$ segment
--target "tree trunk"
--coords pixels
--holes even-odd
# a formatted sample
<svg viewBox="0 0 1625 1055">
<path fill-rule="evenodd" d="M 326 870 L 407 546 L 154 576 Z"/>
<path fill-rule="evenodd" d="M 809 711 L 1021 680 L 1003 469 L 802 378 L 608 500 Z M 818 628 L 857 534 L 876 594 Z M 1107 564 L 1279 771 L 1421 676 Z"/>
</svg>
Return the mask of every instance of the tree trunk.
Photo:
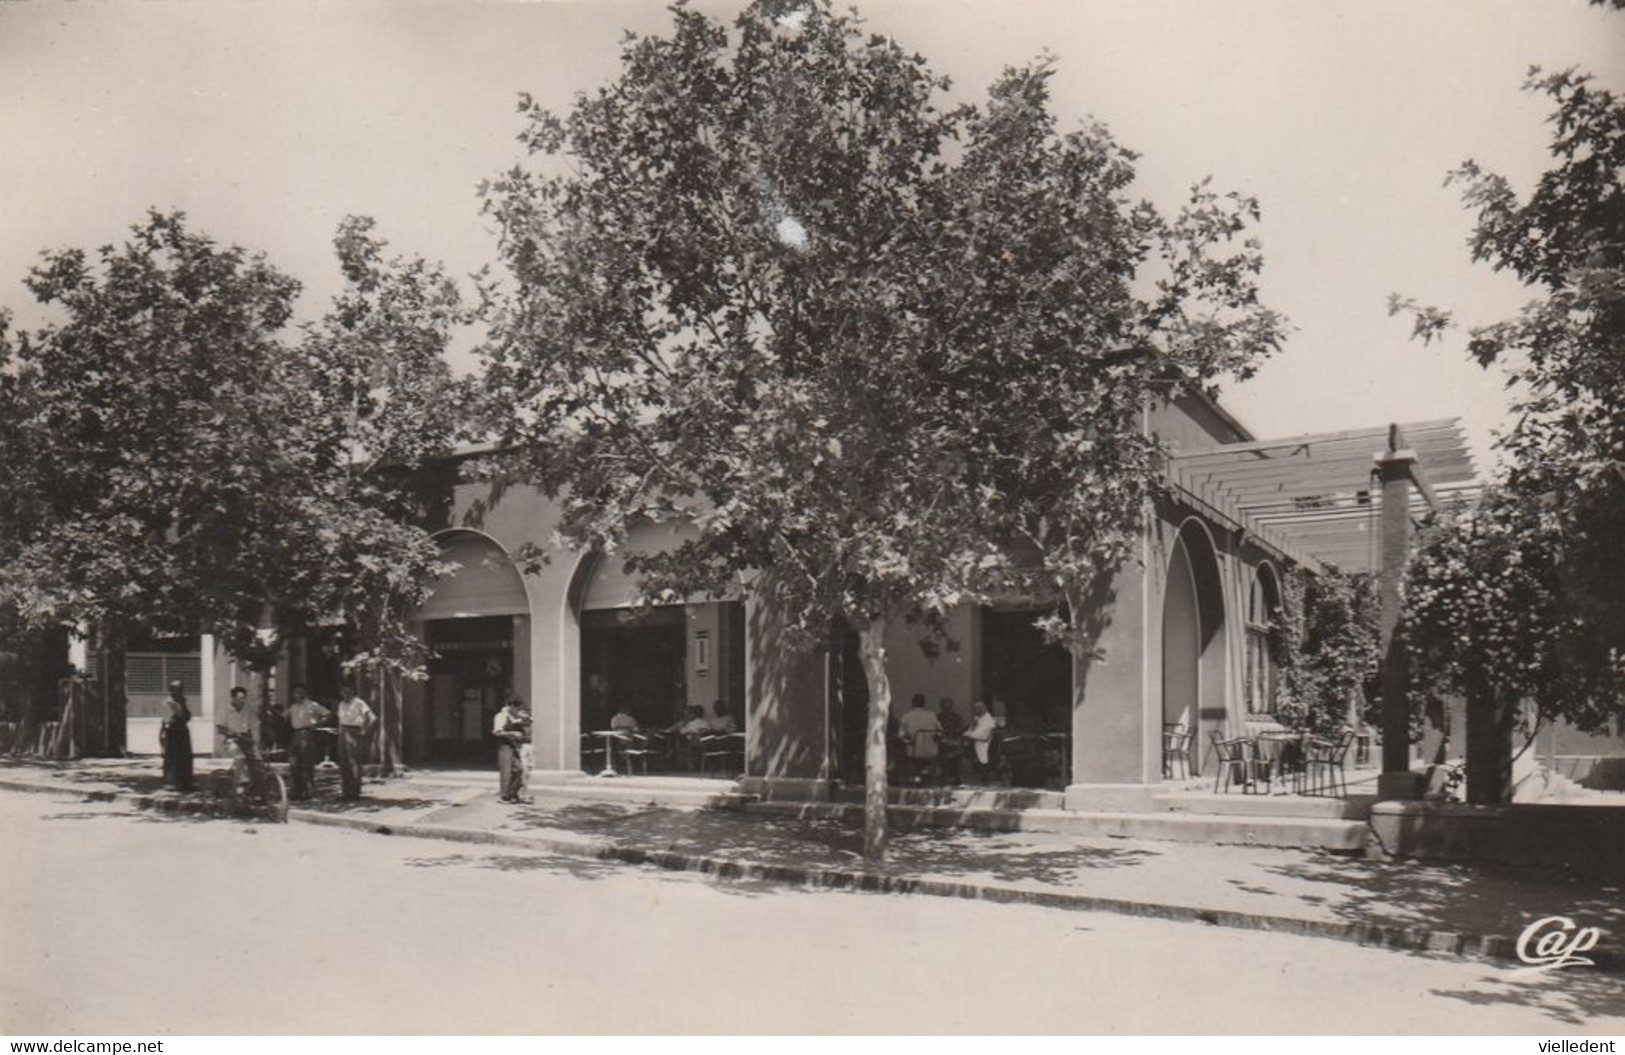
<svg viewBox="0 0 1625 1055">
<path fill-rule="evenodd" d="M 1514 708 L 1501 701 L 1492 690 L 1482 686 L 1477 686 L 1468 692 L 1466 703 L 1467 715 L 1466 747 L 1467 801 L 1472 804 L 1495 805 L 1510 802 L 1512 786 L 1512 719 Z"/>
<path fill-rule="evenodd" d="M 890 686 L 885 664 L 886 652 L 884 641 L 885 622 L 880 619 L 873 619 L 858 627 L 860 656 L 868 686 L 870 699 L 865 745 L 864 856 L 867 861 L 878 863 L 884 860 L 887 844 L 887 721 L 890 711 Z"/>
<path fill-rule="evenodd" d="M 86 733 L 85 755 L 118 758 L 126 755 L 127 702 L 126 691 L 126 671 L 127 629 L 123 618 L 117 614 L 104 617 L 97 634 L 97 648 L 100 660 L 95 686 L 97 703 Z"/>
<path fill-rule="evenodd" d="M 404 728 L 403 715 L 403 695 L 400 674 L 385 667 L 380 670 L 378 680 L 379 721 L 378 743 L 380 775 L 386 777 L 397 775 L 403 769 L 402 740 Z"/>
<path fill-rule="evenodd" d="M 251 708 L 254 718 L 254 742 L 262 751 L 274 747 L 277 738 L 273 727 L 273 715 L 272 674 L 275 662 L 273 658 L 271 668 L 250 667 L 250 687 Z"/>
</svg>

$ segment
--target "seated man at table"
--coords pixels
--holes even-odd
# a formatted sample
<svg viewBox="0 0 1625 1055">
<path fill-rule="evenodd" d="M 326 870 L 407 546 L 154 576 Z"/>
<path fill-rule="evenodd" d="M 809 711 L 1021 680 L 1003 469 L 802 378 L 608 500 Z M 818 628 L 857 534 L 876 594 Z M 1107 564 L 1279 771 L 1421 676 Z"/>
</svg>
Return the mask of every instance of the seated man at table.
<svg viewBox="0 0 1625 1055">
<path fill-rule="evenodd" d="M 636 718 L 623 706 L 617 710 L 610 721 L 609 727 L 612 731 L 621 732 L 627 732 L 636 731 L 639 726 Z"/>
<path fill-rule="evenodd" d="M 707 720 L 712 733 L 732 733 L 737 731 L 737 725 L 732 715 L 726 711 L 724 702 L 716 699 L 713 704 L 714 714 Z"/>
<path fill-rule="evenodd" d="M 685 768 L 692 769 L 698 766 L 698 744 L 701 737 L 712 734 L 711 726 L 700 706 L 690 706 L 685 709 L 684 716 L 665 731 L 672 736 L 669 751 L 673 762 L 682 764 Z"/>
<path fill-rule="evenodd" d="M 938 753 L 937 736 L 940 732 L 940 725 L 936 715 L 928 710 L 925 694 L 916 692 L 911 699 L 911 708 L 901 719 L 899 723 L 905 754 L 912 762 L 911 780 L 916 783 L 920 782 L 923 772 L 935 762 Z"/>
<path fill-rule="evenodd" d="M 695 737 L 708 734 L 711 730 L 710 724 L 704 715 L 703 709 L 698 706 L 690 706 L 685 708 L 684 715 L 666 731 L 686 737 Z"/>
</svg>

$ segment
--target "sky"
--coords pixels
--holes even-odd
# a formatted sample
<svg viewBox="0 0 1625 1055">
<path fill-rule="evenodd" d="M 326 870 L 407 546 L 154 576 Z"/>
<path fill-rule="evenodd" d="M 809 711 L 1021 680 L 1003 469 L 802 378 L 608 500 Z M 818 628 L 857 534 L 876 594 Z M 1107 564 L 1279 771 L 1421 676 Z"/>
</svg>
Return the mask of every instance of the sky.
<svg viewBox="0 0 1625 1055">
<path fill-rule="evenodd" d="M 1469 157 L 1527 187 L 1548 164 L 1547 100 L 1519 90 L 1529 65 L 1587 68 L 1606 87 L 1625 88 L 1625 16 L 1571 0 L 865 0 L 858 5 L 873 28 L 924 54 L 965 98 L 979 98 L 1002 68 L 1056 55 L 1055 104 L 1065 126 L 1092 115 L 1141 156 L 1136 194 L 1172 210 L 1199 178 L 1256 196 L 1263 206 L 1264 299 L 1294 324 L 1288 343 L 1249 382 L 1225 386 L 1224 403 L 1261 437 L 1462 416 L 1483 470 L 1492 430 L 1507 422 L 1502 378 L 1467 361 L 1459 335 L 1427 348 L 1409 339 L 1409 322 L 1387 316 L 1387 295 L 1398 291 L 1482 322 L 1512 314 L 1528 295 L 1510 279 L 1468 259 L 1471 217 L 1443 176 Z M 395 251 L 441 260 L 458 275 L 495 262 L 495 224 L 480 215 L 475 185 L 523 159 L 515 101 L 522 90 L 556 111 L 616 74 L 622 31 L 662 32 L 670 18 L 657 0 L 478 2 L 72 3 L 20 0 L 0 4 L 0 302 L 25 326 L 44 320 L 22 283 L 42 249 L 116 243 L 149 207 L 180 209 L 215 239 L 259 250 L 306 285 L 300 314 L 315 318 L 340 284 L 330 239 L 345 214 L 371 214 Z M 701 11 L 730 15 L 739 3 L 697 0 Z"/>
</svg>

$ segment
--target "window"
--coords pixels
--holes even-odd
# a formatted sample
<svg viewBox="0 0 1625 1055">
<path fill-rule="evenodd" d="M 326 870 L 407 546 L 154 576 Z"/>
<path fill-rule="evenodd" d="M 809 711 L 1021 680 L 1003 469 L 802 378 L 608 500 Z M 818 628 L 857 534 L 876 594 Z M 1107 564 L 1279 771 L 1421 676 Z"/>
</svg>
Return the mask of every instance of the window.
<svg viewBox="0 0 1625 1055">
<path fill-rule="evenodd" d="M 1248 712 L 1258 714 L 1273 713 L 1278 679 L 1272 643 L 1277 605 L 1272 577 L 1266 570 L 1260 569 L 1253 579 L 1247 608 L 1244 678 L 1244 698 Z"/>
</svg>

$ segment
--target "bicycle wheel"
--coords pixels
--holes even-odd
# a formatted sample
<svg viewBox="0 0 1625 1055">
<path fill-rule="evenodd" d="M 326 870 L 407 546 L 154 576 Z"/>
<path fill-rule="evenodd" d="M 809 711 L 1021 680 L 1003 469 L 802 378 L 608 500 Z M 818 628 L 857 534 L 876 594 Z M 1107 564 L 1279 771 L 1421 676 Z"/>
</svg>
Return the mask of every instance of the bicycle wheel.
<svg viewBox="0 0 1625 1055">
<path fill-rule="evenodd" d="M 285 782 L 281 775 L 269 767 L 264 766 L 259 783 L 258 796 L 262 801 L 267 819 L 275 823 L 286 823 L 288 819 L 289 801 Z"/>
<path fill-rule="evenodd" d="M 288 824 L 288 783 L 279 772 L 272 769 L 266 773 L 270 777 L 265 784 L 265 809 L 276 824 Z"/>
</svg>

